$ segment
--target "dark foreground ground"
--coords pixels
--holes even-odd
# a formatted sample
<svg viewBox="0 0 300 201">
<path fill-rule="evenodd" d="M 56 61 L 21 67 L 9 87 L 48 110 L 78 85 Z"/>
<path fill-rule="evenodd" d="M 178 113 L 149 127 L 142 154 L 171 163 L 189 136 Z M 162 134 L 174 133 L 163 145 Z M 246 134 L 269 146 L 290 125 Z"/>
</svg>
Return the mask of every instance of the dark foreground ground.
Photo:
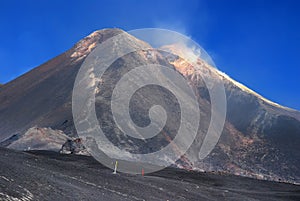
<svg viewBox="0 0 300 201">
<path fill-rule="evenodd" d="M 176 200 L 243 200 L 300 200 L 300 186 L 273 182 L 263 181 L 227 175 L 217 175 L 209 173 L 193 173 L 170 168 L 143 177 L 123 174 L 113 175 L 111 170 L 101 165 L 91 157 L 84 156 L 64 155 L 60 155 L 56 153 L 43 151 L 29 152 L 19 152 L 0 148 L 0 200 L 102 200 L 107 201 L 122 200 L 167 200 L 171 201 Z"/>
</svg>

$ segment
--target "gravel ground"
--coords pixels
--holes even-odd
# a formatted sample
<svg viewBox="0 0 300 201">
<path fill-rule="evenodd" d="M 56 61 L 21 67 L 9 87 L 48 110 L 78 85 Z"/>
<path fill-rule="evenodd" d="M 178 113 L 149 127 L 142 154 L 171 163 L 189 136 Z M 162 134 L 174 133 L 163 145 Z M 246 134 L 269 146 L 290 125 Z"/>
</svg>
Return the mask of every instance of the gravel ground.
<svg viewBox="0 0 300 201">
<path fill-rule="evenodd" d="M 111 170 L 101 165 L 91 157 L 86 156 L 68 155 L 61 155 L 55 152 L 41 151 L 21 152 L 0 148 L 0 200 L 76 200 L 96 200 L 111 201 L 118 200 L 122 201 L 127 200 L 163 200 L 167 201 L 180 200 L 282 200 L 300 200 L 300 186 L 275 182 L 263 181 L 235 176 L 229 175 L 220 175 L 209 173 L 198 173 L 185 171 L 171 168 L 167 168 L 161 171 L 144 176 L 138 175 L 130 175 L 119 173 L 114 175 Z"/>
</svg>

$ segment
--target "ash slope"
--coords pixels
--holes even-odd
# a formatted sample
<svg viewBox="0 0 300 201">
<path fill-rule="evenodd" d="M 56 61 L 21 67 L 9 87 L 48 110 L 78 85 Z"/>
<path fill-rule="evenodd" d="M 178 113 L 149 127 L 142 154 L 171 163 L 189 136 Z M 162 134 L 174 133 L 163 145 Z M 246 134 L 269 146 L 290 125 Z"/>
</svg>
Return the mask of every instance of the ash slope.
<svg viewBox="0 0 300 201">
<path fill-rule="evenodd" d="M 221 138 L 218 144 L 211 154 L 203 161 L 199 160 L 198 154 L 200 149 L 201 136 L 205 133 L 210 117 L 210 105 L 209 94 L 199 72 L 179 59 L 166 59 L 158 52 L 154 52 L 155 57 L 149 60 L 145 52 L 127 56 L 111 70 L 112 75 L 120 76 L 125 71 L 117 65 L 155 63 L 172 66 L 189 80 L 191 84 L 196 90 L 201 111 L 201 128 L 199 136 L 181 161 L 177 162 L 179 167 L 220 171 L 227 171 L 234 174 L 250 176 L 267 179 L 294 182 L 300 183 L 300 154 L 299 150 L 300 140 L 300 113 L 273 103 L 265 99 L 219 71 L 207 65 L 202 65 L 206 70 L 208 75 L 213 77 L 218 81 L 224 81 L 227 98 L 227 118 Z M 124 32 L 118 29 L 107 29 L 97 31 L 78 42 L 73 48 L 0 88 L 0 142 L 14 135 L 18 136 L 23 135 L 30 127 L 48 127 L 61 130 L 70 136 L 75 136 L 76 132 L 73 122 L 71 108 L 71 96 L 76 75 L 82 63 L 88 54 L 100 43 L 111 37 Z M 116 81 L 108 74 L 107 79 L 101 87 L 100 93 L 106 94 L 110 88 L 110 84 Z M 97 113 L 104 118 L 112 118 L 106 115 L 107 110 L 106 103 L 97 108 Z M 141 102 L 133 112 L 137 119 L 146 119 L 137 111 L 142 107 Z M 165 138 L 159 138 L 156 144 L 160 146 L 168 142 L 169 136 Z M 133 45 L 147 46 L 142 40 L 136 39 L 131 41 Z M 155 101 L 162 102 L 166 101 L 158 97 Z M 155 147 L 144 146 L 144 151 Z M 142 94 L 140 98 L 147 100 Z M 112 126 L 107 129 L 114 130 Z"/>
<path fill-rule="evenodd" d="M 111 169 L 106 168 L 101 165 L 91 157 L 71 155 L 59 155 L 58 153 L 46 151 L 22 152 L 0 148 L 0 173 L 0 200 L 101 200 L 105 201 L 116 200 L 202 200 L 291 200 L 300 200 L 300 186 L 289 184 L 256 180 L 237 176 L 223 175 L 219 175 L 208 173 L 194 173 L 181 170 L 168 168 L 159 172 L 144 176 L 131 176 L 124 174 L 113 175 Z"/>
</svg>

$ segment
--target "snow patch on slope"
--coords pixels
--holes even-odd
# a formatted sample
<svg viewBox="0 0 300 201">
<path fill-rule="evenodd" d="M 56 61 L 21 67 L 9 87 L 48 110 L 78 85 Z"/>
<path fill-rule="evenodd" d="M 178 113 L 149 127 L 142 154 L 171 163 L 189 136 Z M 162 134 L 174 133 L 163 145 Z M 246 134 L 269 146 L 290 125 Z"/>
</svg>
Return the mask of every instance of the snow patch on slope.
<svg viewBox="0 0 300 201">
<path fill-rule="evenodd" d="M 292 109 L 285 107 L 265 98 L 259 94 L 254 91 L 250 89 L 244 85 L 236 81 L 223 72 L 222 72 L 218 70 L 216 72 L 225 79 L 232 83 L 243 91 L 249 94 L 251 94 L 257 97 L 263 101 L 273 106 L 281 108 L 287 110 L 292 110 Z"/>
</svg>

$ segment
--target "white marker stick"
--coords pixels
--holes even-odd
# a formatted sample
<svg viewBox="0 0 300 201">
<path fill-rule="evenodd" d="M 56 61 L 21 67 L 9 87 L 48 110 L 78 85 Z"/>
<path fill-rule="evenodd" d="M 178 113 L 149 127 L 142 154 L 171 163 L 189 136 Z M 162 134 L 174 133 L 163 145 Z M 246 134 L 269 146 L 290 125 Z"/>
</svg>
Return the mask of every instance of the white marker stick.
<svg viewBox="0 0 300 201">
<path fill-rule="evenodd" d="M 118 161 L 116 161 L 115 164 L 113 175 L 114 174 L 118 173 L 117 172 Z"/>
</svg>

